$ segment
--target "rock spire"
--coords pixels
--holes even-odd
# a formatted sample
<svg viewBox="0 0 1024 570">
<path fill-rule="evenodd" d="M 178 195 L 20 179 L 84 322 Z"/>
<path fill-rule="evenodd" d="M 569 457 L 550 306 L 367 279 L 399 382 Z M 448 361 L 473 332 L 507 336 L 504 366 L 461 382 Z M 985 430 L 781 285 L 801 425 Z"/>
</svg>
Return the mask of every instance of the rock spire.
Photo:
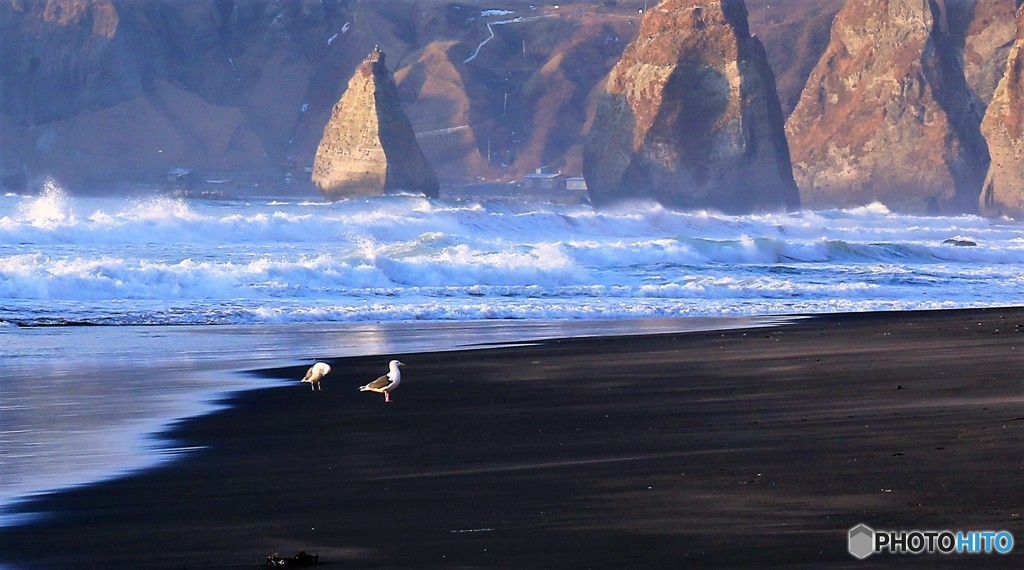
<svg viewBox="0 0 1024 570">
<path fill-rule="evenodd" d="M 396 192 L 421 192 L 429 197 L 438 197 L 439 185 L 435 172 L 424 156 L 408 119 L 401 107 L 395 82 L 385 63 L 385 54 L 376 47 L 356 70 L 339 102 L 335 105 L 317 150 L 313 167 L 312 180 L 322 195 L 331 200 Z"/>
</svg>

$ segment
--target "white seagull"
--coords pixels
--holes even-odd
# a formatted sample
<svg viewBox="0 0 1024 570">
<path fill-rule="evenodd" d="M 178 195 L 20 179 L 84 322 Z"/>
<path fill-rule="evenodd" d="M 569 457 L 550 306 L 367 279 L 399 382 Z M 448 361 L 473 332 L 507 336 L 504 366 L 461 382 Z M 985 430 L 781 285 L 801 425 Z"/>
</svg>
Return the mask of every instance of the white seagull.
<svg viewBox="0 0 1024 570">
<path fill-rule="evenodd" d="M 320 382 L 323 378 L 331 372 L 331 366 L 323 362 L 318 362 L 308 369 L 308 370 L 301 382 L 311 384 L 311 389 L 314 390 L 322 389 Z"/>
<path fill-rule="evenodd" d="M 405 365 L 397 360 L 391 360 L 389 364 L 389 370 L 388 374 L 380 376 L 375 380 L 359 388 L 360 391 L 371 391 L 385 394 L 385 402 L 391 402 L 390 393 L 398 387 L 401 381 L 401 375 L 399 367 Z"/>
</svg>

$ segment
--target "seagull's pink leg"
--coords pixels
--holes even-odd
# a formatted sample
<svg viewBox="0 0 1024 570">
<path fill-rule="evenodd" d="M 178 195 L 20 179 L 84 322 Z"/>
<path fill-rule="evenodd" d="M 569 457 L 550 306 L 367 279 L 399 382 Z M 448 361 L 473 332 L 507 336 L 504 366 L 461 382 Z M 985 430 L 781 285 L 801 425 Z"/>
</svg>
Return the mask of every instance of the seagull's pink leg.
<svg viewBox="0 0 1024 570">
<path fill-rule="evenodd" d="M 385 401 L 388 403 L 390 403 L 390 397 L 389 392 L 385 392 Z"/>
</svg>

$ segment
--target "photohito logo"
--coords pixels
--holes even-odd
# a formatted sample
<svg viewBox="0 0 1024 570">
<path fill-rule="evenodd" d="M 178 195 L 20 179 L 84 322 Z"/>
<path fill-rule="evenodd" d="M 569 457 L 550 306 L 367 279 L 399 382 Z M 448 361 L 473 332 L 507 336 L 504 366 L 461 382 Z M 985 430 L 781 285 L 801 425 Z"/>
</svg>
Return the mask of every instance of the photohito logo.
<svg viewBox="0 0 1024 570">
<path fill-rule="evenodd" d="M 924 553 L 959 554 L 1007 554 L 1012 551 L 1014 544 L 1013 535 L 1008 531 L 987 531 L 915 530 L 907 531 L 875 530 L 864 524 L 859 524 L 848 531 L 848 549 L 851 555 L 862 560 L 875 553 L 887 552 L 897 554 L 920 554 Z"/>
</svg>

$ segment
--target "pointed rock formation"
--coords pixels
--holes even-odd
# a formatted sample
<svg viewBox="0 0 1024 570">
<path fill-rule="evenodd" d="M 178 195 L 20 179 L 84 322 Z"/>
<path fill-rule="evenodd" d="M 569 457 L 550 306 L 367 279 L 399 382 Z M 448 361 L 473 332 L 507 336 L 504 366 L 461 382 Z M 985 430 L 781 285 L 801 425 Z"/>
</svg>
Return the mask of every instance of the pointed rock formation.
<svg viewBox="0 0 1024 570">
<path fill-rule="evenodd" d="M 652 198 L 668 206 L 680 208 L 711 208 L 731 212 L 798 207 L 798 192 L 794 183 L 784 131 L 784 120 L 763 45 L 749 33 L 744 0 L 664 0 L 644 16 L 638 38 L 626 48 L 622 58 L 609 75 L 584 152 L 583 170 L 592 200 L 597 204 L 632 198 Z"/>
<path fill-rule="evenodd" d="M 973 3 L 941 0 L 850 0 L 835 17 L 829 46 L 812 73 L 787 126 L 794 171 L 804 205 L 812 207 L 846 207 L 881 201 L 892 209 L 915 212 L 974 212 L 989 156 L 980 132 L 981 104 L 966 83 L 962 61 L 964 40 L 970 22 Z"/>
<path fill-rule="evenodd" d="M 430 197 L 438 197 L 439 184 L 435 173 L 418 144 L 408 118 L 402 110 L 395 82 L 385 63 L 385 55 L 376 48 L 357 69 L 344 94 L 334 108 L 316 152 L 312 180 L 324 197 L 334 199 L 381 194 L 398 191 L 421 192 Z"/>
<path fill-rule="evenodd" d="M 1016 15 L 1017 31 L 1016 39 L 1008 57 L 1005 74 L 997 87 L 982 124 L 982 132 L 986 139 L 992 158 L 980 198 L 979 205 L 983 213 L 990 215 L 1024 216 L 1024 7 L 1020 7 Z"/>
</svg>

